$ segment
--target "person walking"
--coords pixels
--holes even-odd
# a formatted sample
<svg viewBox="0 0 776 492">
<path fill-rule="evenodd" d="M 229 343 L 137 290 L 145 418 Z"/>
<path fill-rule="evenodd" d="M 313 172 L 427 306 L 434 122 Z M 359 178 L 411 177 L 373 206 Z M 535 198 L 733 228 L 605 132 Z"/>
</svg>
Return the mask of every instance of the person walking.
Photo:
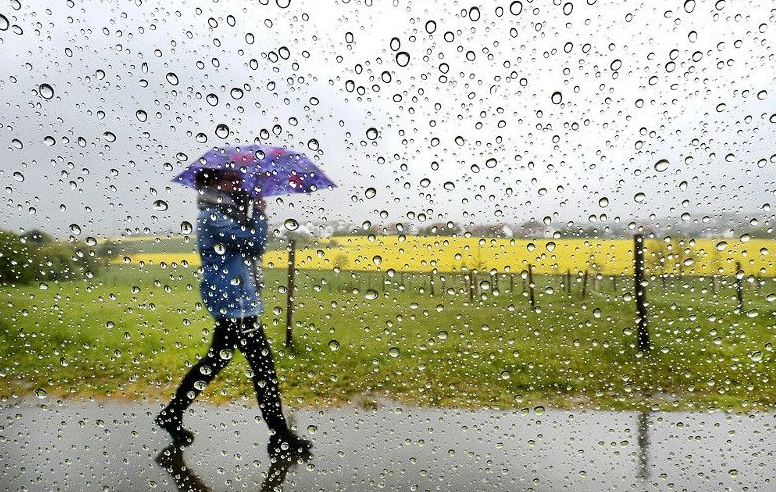
<svg viewBox="0 0 776 492">
<path fill-rule="evenodd" d="M 194 434 L 183 426 L 183 413 L 207 385 L 229 363 L 235 350 L 241 350 L 250 365 L 253 384 L 262 415 L 270 431 L 268 450 L 270 454 L 304 454 L 312 448 L 311 442 L 296 435 L 289 427 L 283 413 L 280 391 L 270 346 L 259 320 L 263 310 L 260 294 L 261 286 L 255 271 L 267 244 L 268 226 L 262 198 L 252 200 L 244 188 L 243 175 L 238 171 L 233 169 L 202 170 L 196 174 L 196 188 L 198 192 L 197 245 L 201 259 L 203 275 L 199 290 L 204 303 L 216 323 L 211 344 L 207 352 L 186 374 L 170 402 L 155 418 L 156 424 L 169 433 L 176 443 L 186 445 L 193 442 Z"/>
</svg>

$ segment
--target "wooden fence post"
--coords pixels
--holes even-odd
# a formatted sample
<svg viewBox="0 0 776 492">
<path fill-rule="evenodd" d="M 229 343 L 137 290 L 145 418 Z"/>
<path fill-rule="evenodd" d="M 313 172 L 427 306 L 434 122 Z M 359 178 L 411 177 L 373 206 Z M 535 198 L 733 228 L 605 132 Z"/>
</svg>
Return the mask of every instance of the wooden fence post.
<svg viewBox="0 0 776 492">
<path fill-rule="evenodd" d="M 528 264 L 528 269 L 529 294 L 530 302 L 532 309 L 536 307 L 535 299 L 534 290 L 535 285 L 533 279 L 533 268 L 532 264 Z"/>
<path fill-rule="evenodd" d="M 637 326 L 638 348 L 640 351 L 645 350 L 649 350 L 651 346 L 647 322 L 646 297 L 646 286 L 644 280 L 644 238 L 640 233 L 634 236 L 634 280 L 635 296 L 637 315 Z"/>
<path fill-rule="evenodd" d="M 566 286 L 567 294 L 571 296 L 571 274 L 570 269 L 567 269 L 566 276 Z"/>
<path fill-rule="evenodd" d="M 737 300 L 737 306 L 739 311 L 743 311 L 744 306 L 743 293 L 743 273 L 740 261 L 736 261 L 736 270 L 735 277 Z"/>
<path fill-rule="evenodd" d="M 293 347 L 293 320 L 294 310 L 295 268 L 295 240 L 291 239 L 289 243 L 288 270 L 288 285 L 287 296 L 286 319 L 286 338 L 285 343 L 286 347 Z"/>
<path fill-rule="evenodd" d="M 588 270 L 586 269 L 584 273 L 583 280 L 582 291 L 581 295 L 583 299 L 586 295 L 587 289 L 588 273 Z"/>
<path fill-rule="evenodd" d="M 469 296 L 470 302 L 474 302 L 475 293 L 476 287 L 475 270 L 470 270 L 469 273 Z"/>
</svg>

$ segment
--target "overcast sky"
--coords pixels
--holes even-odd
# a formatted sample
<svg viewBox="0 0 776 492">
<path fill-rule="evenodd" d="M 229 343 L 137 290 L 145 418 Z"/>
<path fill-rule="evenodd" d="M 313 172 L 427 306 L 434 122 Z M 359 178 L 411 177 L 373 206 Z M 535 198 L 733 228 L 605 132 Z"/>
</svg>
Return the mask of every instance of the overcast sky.
<svg viewBox="0 0 776 492">
<path fill-rule="evenodd" d="M 296 148 L 312 156 L 340 187 L 312 195 L 279 197 L 270 203 L 273 223 L 336 220 L 379 223 L 408 222 L 516 223 L 549 217 L 555 225 L 586 225 L 591 215 L 629 220 L 731 213 L 765 222 L 774 199 L 776 112 L 774 81 L 774 16 L 771 2 L 635 2 L 581 0 L 572 2 L 300 1 L 75 0 L 42 7 L 35 2 L 11 2 L 0 8 L 0 177 L 4 192 L 0 223 L 6 229 L 42 228 L 60 237 L 80 228 L 79 237 L 174 230 L 195 216 L 194 192 L 169 181 L 209 147 L 253 141 Z"/>
</svg>

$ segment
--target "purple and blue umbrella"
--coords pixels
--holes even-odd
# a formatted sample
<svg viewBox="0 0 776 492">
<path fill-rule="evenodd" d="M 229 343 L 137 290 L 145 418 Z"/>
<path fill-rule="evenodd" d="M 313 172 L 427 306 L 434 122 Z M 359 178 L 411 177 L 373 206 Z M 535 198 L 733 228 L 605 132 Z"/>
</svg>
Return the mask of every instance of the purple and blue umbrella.
<svg viewBox="0 0 776 492">
<path fill-rule="evenodd" d="M 336 184 L 332 181 L 303 153 L 288 149 L 257 144 L 247 144 L 212 148 L 191 164 L 171 181 L 195 188 L 197 175 L 204 170 L 217 171 L 236 170 L 243 174 L 245 190 L 253 197 L 279 195 L 290 193 L 310 193 L 318 190 L 336 187 Z"/>
</svg>

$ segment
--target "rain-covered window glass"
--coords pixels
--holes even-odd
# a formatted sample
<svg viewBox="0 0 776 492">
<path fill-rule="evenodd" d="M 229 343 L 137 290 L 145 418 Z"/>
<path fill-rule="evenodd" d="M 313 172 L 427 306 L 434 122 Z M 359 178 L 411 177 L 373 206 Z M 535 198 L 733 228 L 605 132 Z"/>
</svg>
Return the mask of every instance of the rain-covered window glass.
<svg viewBox="0 0 776 492">
<path fill-rule="evenodd" d="M 656 2 L 601 1 L 237 0 L 5 0 L 0 3 L 0 338 L 0 481 L 7 490 L 588 490 L 769 490 L 776 479 L 774 434 L 776 273 L 773 220 L 776 119 L 773 66 L 776 11 L 770 2 L 728 0 Z"/>
</svg>

